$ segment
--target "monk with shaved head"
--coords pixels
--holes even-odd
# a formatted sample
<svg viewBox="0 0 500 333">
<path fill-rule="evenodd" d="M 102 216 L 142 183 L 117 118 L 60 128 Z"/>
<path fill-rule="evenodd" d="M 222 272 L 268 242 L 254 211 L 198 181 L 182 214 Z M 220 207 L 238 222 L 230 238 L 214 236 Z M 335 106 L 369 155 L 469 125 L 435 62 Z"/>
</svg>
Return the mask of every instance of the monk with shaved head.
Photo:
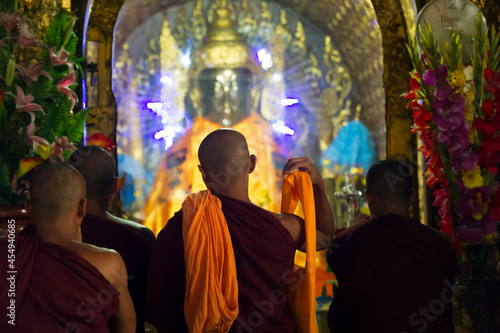
<svg viewBox="0 0 500 333">
<path fill-rule="evenodd" d="M 328 263 L 337 278 L 339 285 L 328 315 L 328 323 L 332 332 L 420 332 L 449 333 L 454 332 L 452 304 L 455 297 L 451 289 L 457 272 L 457 263 L 451 242 L 448 236 L 416 221 L 410 215 L 410 207 L 415 198 L 411 172 L 403 163 L 393 160 L 384 160 L 374 164 L 367 173 L 365 196 L 372 214 L 370 218 L 341 232 L 334 240 L 327 257 Z"/>
<path fill-rule="evenodd" d="M 120 254 L 124 261 L 128 272 L 128 289 L 134 305 L 137 320 L 136 333 L 144 332 L 144 324 L 147 316 L 146 311 L 146 290 L 147 274 L 150 254 L 149 249 L 155 237 L 152 231 L 138 223 L 119 218 L 109 213 L 108 208 L 111 201 L 119 190 L 118 179 L 116 175 L 116 162 L 113 156 L 103 148 L 96 146 L 86 146 L 77 150 L 70 156 L 69 163 L 85 178 L 87 205 L 86 214 L 81 224 L 82 241 L 89 244 L 114 250 Z M 31 226 L 22 231 L 23 235 L 35 232 Z"/>
<path fill-rule="evenodd" d="M 2 332 L 20 331 L 27 332 L 87 332 L 133 332 L 135 328 L 135 314 L 128 290 L 126 269 L 122 259 L 117 252 L 87 244 L 81 242 L 80 226 L 86 211 L 86 188 L 84 179 L 79 172 L 67 164 L 56 162 L 41 166 L 33 175 L 30 186 L 30 199 L 26 203 L 26 208 L 33 217 L 36 230 L 36 236 L 18 236 L 13 247 L 9 247 L 4 242 L 0 248 L 3 259 L 15 248 L 15 258 L 7 277 L 2 276 L 3 281 L 10 280 L 10 290 L 15 290 L 15 295 L 8 292 L 8 288 L 3 288 L 0 295 L 2 306 L 0 312 Z M 15 311 L 7 313 L 4 304 L 14 304 Z"/>
<path fill-rule="evenodd" d="M 285 294 L 294 266 L 295 249 L 304 249 L 304 219 L 292 214 L 279 214 L 267 211 L 253 204 L 249 198 L 249 178 L 257 166 L 257 156 L 250 154 L 245 137 L 239 132 L 228 129 L 220 129 L 209 134 L 200 145 L 198 153 L 200 163 L 199 168 L 203 180 L 212 196 L 207 201 L 216 196 L 216 208 L 220 206 L 230 237 L 236 270 L 238 292 L 236 309 L 230 306 L 226 291 L 219 294 L 214 289 L 225 289 L 232 274 L 226 274 L 216 286 L 206 287 L 214 290 L 208 297 L 209 301 L 217 295 L 225 298 L 223 311 L 213 311 L 217 315 L 223 314 L 221 323 L 213 325 L 223 332 L 294 332 L 295 322 L 286 300 Z M 196 206 L 201 200 L 199 194 L 188 196 L 181 210 L 174 215 L 159 234 L 151 249 L 151 259 L 148 288 L 148 305 L 151 321 L 159 332 L 194 332 L 192 320 L 201 318 L 188 312 L 196 306 L 196 302 L 204 304 L 203 298 L 199 296 L 191 281 L 203 274 L 204 260 L 199 260 L 199 267 L 191 265 L 193 251 L 187 252 L 185 241 L 194 230 L 186 219 L 186 215 L 194 216 L 194 220 L 203 215 L 211 217 L 217 214 L 218 210 L 209 209 L 202 214 L 187 205 L 193 199 Z M 323 181 L 318 171 L 306 157 L 289 159 L 283 171 L 284 176 L 297 169 L 309 173 L 313 186 L 316 208 L 318 249 L 328 244 L 328 240 L 333 231 L 333 217 L 325 194 Z M 211 256 L 205 258 L 214 266 L 226 265 L 232 258 L 231 254 L 218 261 Z M 233 309 L 237 314 L 234 321 L 224 321 L 227 313 L 234 314 Z M 206 223 L 200 225 L 211 230 L 219 226 Z M 218 247 L 213 256 L 223 255 Z M 222 236 L 214 245 L 224 241 Z M 207 323 L 212 318 L 208 315 Z M 206 310 L 205 306 L 198 309 Z M 199 255 L 206 256 L 206 252 Z"/>
<path fill-rule="evenodd" d="M 79 149 L 72 154 L 69 161 L 83 176 L 86 182 L 87 196 L 87 213 L 82 223 L 82 240 L 87 243 L 115 250 L 123 257 L 128 273 L 128 288 L 133 302 L 137 317 L 136 333 L 144 332 L 144 324 L 147 316 L 146 295 L 146 287 L 148 267 L 150 256 L 149 248 L 155 239 L 153 232 L 148 228 L 138 223 L 129 221 L 112 215 L 108 212 L 109 204 L 119 190 L 118 179 L 116 175 L 116 162 L 113 156 L 103 148 L 96 146 L 86 146 Z"/>
</svg>

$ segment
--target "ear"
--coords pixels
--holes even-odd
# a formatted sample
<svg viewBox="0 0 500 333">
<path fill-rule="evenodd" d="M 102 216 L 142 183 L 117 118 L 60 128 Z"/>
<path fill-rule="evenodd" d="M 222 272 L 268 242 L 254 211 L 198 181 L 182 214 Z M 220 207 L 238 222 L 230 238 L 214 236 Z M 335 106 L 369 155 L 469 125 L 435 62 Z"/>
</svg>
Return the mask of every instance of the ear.
<svg viewBox="0 0 500 333">
<path fill-rule="evenodd" d="M 207 175 L 203 169 L 201 165 L 198 165 L 198 168 L 202 176 L 203 181 L 206 183 L 207 181 L 208 176 Z"/>
<path fill-rule="evenodd" d="M 253 172 L 255 169 L 257 161 L 257 157 L 253 154 L 251 155 L 250 156 L 250 163 L 249 174 Z"/>
<path fill-rule="evenodd" d="M 77 213 L 77 217 L 83 219 L 86 215 L 86 213 L 87 199 L 85 198 L 79 201 Z"/>
<path fill-rule="evenodd" d="M 33 216 L 33 204 L 31 200 L 27 199 L 24 202 L 24 207 L 27 212 L 30 216 Z"/>
<path fill-rule="evenodd" d="M 365 191 L 364 194 L 367 202 L 369 206 L 373 205 L 373 203 L 375 200 L 375 196 L 371 193 L 367 191 Z"/>
<path fill-rule="evenodd" d="M 417 192 L 414 190 L 412 190 L 412 191 L 409 198 L 411 204 L 413 204 L 415 201 L 417 196 Z"/>
<path fill-rule="evenodd" d="M 118 178 L 114 178 L 110 185 L 108 191 L 109 189 L 110 194 L 115 195 L 119 192 L 119 180 Z"/>
</svg>

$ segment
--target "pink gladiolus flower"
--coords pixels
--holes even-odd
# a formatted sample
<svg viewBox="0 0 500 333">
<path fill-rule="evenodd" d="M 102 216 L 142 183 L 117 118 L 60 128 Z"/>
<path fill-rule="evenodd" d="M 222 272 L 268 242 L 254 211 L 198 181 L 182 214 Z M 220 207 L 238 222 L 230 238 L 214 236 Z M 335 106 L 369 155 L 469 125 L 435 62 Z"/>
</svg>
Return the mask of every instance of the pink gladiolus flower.
<svg viewBox="0 0 500 333">
<path fill-rule="evenodd" d="M 43 114 L 44 112 L 42 108 L 39 104 L 33 103 L 32 102 L 34 98 L 34 96 L 30 94 L 25 95 L 24 92 L 21 87 L 17 86 L 16 87 L 17 96 L 15 94 L 16 109 L 22 112 L 26 112 L 30 113 L 31 117 L 31 121 L 33 122 L 35 117 L 33 111 L 41 111 Z M 14 96 L 11 92 L 7 92 L 5 93 Z"/>
<path fill-rule="evenodd" d="M 34 35 L 29 29 L 29 25 L 25 22 L 21 22 L 20 25 L 20 33 L 18 41 L 19 43 L 22 47 L 26 47 L 33 46 L 37 44 L 37 39 Z"/>
<path fill-rule="evenodd" d="M 70 71 L 66 76 L 62 78 L 60 82 L 58 84 L 58 90 L 62 93 L 68 96 L 68 99 L 72 100 L 71 101 L 71 108 L 72 110 L 74 106 L 78 100 L 75 92 L 68 87 L 74 83 L 75 79 L 75 75 L 73 71 Z"/>
<path fill-rule="evenodd" d="M 20 65 L 16 64 L 16 68 L 22 80 L 27 83 L 35 81 L 38 81 L 39 76 L 42 75 L 46 77 L 50 80 L 52 80 L 52 78 L 49 73 L 43 70 L 39 70 L 42 68 L 43 64 L 42 62 L 37 62 L 39 63 L 31 63 L 24 65 Z"/>
<path fill-rule="evenodd" d="M 32 144 L 34 150 L 38 149 L 39 144 L 42 143 L 49 145 L 49 142 L 45 139 L 41 137 L 33 135 L 36 129 L 35 125 L 36 124 L 32 123 L 31 124 L 27 126 L 27 133 L 25 141 L 29 144 Z"/>
<path fill-rule="evenodd" d="M 70 53 L 63 49 L 56 51 L 56 47 L 52 47 L 49 51 L 51 62 L 54 66 L 57 65 L 63 65 L 68 63 L 67 59 L 68 60 Z"/>
<path fill-rule="evenodd" d="M 10 15 L 4 12 L 0 12 L 0 24 L 8 31 L 10 31 L 15 28 L 16 25 L 19 21 L 18 14 L 19 13 L 15 12 Z"/>
</svg>

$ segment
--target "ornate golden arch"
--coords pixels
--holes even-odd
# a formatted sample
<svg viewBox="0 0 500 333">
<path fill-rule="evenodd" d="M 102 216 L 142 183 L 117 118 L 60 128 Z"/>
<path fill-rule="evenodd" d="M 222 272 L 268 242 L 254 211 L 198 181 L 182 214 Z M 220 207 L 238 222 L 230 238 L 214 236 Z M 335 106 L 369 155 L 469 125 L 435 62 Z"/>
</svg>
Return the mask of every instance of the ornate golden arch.
<svg viewBox="0 0 500 333">
<path fill-rule="evenodd" d="M 408 72 L 411 68 L 411 63 L 406 51 L 406 44 L 408 31 L 405 10 L 411 9 L 410 0 L 398 0 L 394 1 L 372 0 L 382 34 L 382 40 L 384 56 L 383 64 L 384 68 L 384 86 L 386 102 L 385 118 L 387 125 L 387 145 L 384 153 L 388 158 L 403 157 L 411 157 L 413 149 L 412 137 L 408 129 L 411 123 L 411 115 L 406 109 L 405 101 L 399 97 L 402 91 L 406 90 L 409 77 Z M 116 109 L 111 88 L 111 64 L 114 26 L 124 0 L 93 0 L 88 20 L 87 41 L 98 42 L 98 87 L 99 95 L 97 108 L 93 108 L 87 123 L 87 130 L 100 132 L 115 139 L 116 135 L 115 123 Z M 276 0 L 274 1 L 288 7 L 312 22 L 332 36 L 332 40 L 342 38 L 338 31 L 334 31 L 332 23 L 333 17 L 319 13 L 329 13 L 334 0 L 327 1 L 287 0 Z M 181 4 L 189 1 L 166 1 L 167 7 Z M 111 125 L 105 126 L 99 121 L 104 118 L 112 119 Z M 365 79 L 370 73 L 364 73 Z"/>
</svg>

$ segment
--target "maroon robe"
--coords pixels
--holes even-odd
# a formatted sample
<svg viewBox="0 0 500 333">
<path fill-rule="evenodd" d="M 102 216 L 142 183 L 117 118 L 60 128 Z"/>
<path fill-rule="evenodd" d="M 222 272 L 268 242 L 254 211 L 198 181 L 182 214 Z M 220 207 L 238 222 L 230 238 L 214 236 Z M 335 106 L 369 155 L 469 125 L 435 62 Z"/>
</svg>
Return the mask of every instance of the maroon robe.
<svg viewBox="0 0 500 333">
<path fill-rule="evenodd" d="M 433 333 L 445 333 L 454 332 L 452 312 L 452 302 L 455 297 L 451 289 L 458 271 L 456 257 L 452 247 L 437 231 L 412 220 L 395 214 L 372 217 L 340 233 L 335 239 L 327 255 L 328 263 L 337 278 L 339 285 L 328 315 L 328 324 L 333 333 L 361 332 L 408 333 L 420 332 Z"/>
<path fill-rule="evenodd" d="M 222 210 L 227 222 L 235 255 L 239 292 L 239 314 L 229 332 L 248 333 L 268 332 L 279 333 L 291 333 L 294 328 L 294 321 L 284 295 L 285 286 L 294 267 L 295 242 L 290 234 L 272 214 L 254 205 L 228 197 L 221 196 Z M 160 333 L 167 332 L 179 333 L 188 332 L 184 317 L 185 277 L 184 252 L 182 233 L 182 211 L 178 211 L 168 222 L 159 234 L 157 241 L 151 246 L 151 259 L 148 280 L 147 296 L 148 300 L 149 319 Z"/>
<path fill-rule="evenodd" d="M 111 315 L 117 313 L 119 306 L 119 293 L 112 285 L 94 266 L 77 254 L 58 245 L 42 241 L 35 236 L 17 237 L 15 244 L 16 256 L 14 265 L 17 272 L 13 280 L 15 287 L 6 279 L 12 276 L 3 264 L 0 276 L 2 287 L 0 291 L 0 332 L 7 332 L 109 332 L 108 321 Z M 0 245 L 0 258 L 7 262 L 8 248 L 7 242 L 3 241 Z M 11 299 L 15 299 L 15 311 L 6 308 L 10 304 Z M 13 317 L 7 316 L 15 312 L 15 326 L 8 323 Z M 9 295 L 15 289 L 15 296 Z"/>
<path fill-rule="evenodd" d="M 128 289 L 134 305 L 137 319 L 137 325 L 136 332 L 140 333 L 144 332 L 144 323 L 147 317 L 146 294 L 146 287 L 149 258 L 150 258 L 149 249 L 155 238 L 151 230 L 136 223 L 123 220 L 118 222 L 87 214 L 83 220 L 81 225 L 82 237 L 83 242 L 97 246 L 115 250 L 120 254 L 124 261 L 128 275 Z M 20 235 L 37 234 L 33 226 L 27 226 Z"/>
</svg>

